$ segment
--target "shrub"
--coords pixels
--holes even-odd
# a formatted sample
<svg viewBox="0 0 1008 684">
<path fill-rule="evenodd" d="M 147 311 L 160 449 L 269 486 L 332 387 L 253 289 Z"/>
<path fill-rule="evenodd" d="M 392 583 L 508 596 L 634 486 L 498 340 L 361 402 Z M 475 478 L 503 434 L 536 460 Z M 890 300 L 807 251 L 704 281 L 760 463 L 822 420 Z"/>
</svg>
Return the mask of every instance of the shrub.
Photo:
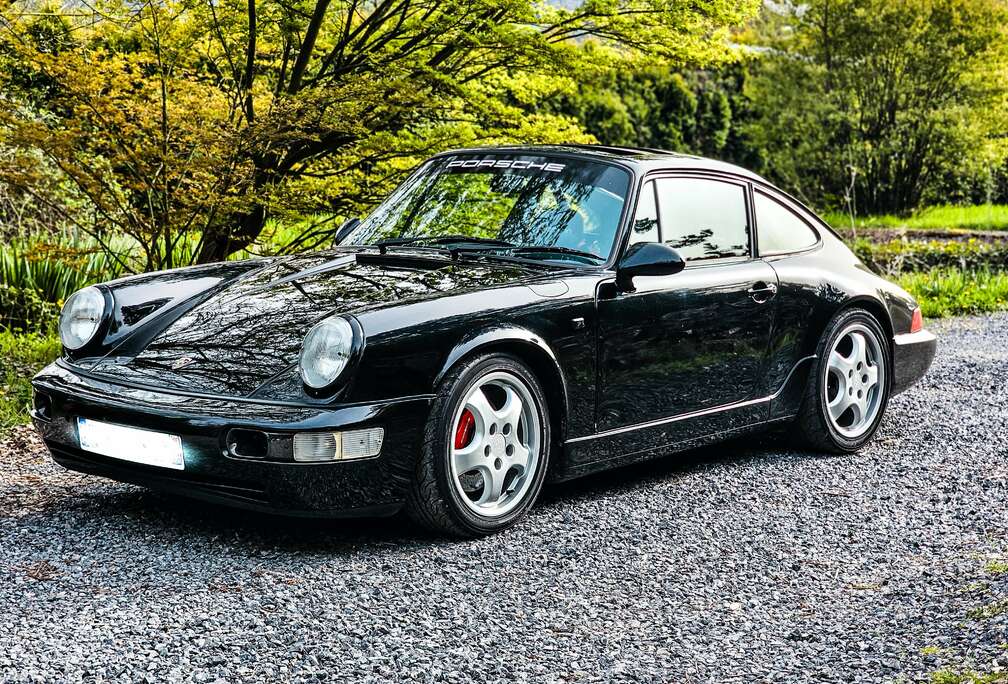
<svg viewBox="0 0 1008 684">
<path fill-rule="evenodd" d="M 60 343 L 55 335 L 45 335 L 36 333 L 16 334 L 10 331 L 0 330 L 0 436 L 9 428 L 27 421 L 31 395 L 30 377 L 42 366 L 58 356 L 60 352 Z"/>
<path fill-rule="evenodd" d="M 861 237 L 850 246 L 860 259 L 873 270 L 883 275 L 894 276 L 907 272 L 928 270 L 938 268 L 954 268 L 962 270 L 1008 270 L 1008 241 L 984 241 L 973 238 L 966 240 L 919 240 L 895 239 L 882 242 L 875 242 Z"/>
<path fill-rule="evenodd" d="M 917 299 L 925 317 L 935 318 L 947 316 L 990 312 L 1008 308 L 1008 273 L 982 269 L 967 271 L 951 268 L 943 268 L 925 272 L 906 273 L 898 278 L 898 283 Z"/>
<path fill-rule="evenodd" d="M 32 290 L 44 301 L 60 303 L 77 290 L 89 284 L 118 277 L 124 270 L 113 258 L 100 251 L 87 241 L 69 239 L 56 245 L 32 240 L 11 240 L 0 253 L 0 283 L 21 290 Z"/>
<path fill-rule="evenodd" d="M 60 309 L 59 304 L 43 300 L 34 289 L 13 287 L 0 282 L 0 330 L 8 329 L 12 331 L 29 332 L 49 332 L 53 330 Z"/>
</svg>

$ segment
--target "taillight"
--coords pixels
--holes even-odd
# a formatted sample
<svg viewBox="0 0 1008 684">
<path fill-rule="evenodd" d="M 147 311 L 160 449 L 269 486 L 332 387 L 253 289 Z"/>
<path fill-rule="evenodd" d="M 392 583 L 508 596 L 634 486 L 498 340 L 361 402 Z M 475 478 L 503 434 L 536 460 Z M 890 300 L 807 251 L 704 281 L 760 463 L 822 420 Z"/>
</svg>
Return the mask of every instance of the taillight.
<svg viewBox="0 0 1008 684">
<path fill-rule="evenodd" d="M 910 329 L 910 333 L 915 333 L 921 331 L 923 328 L 923 316 L 920 307 L 916 307 L 913 312 Z"/>
</svg>

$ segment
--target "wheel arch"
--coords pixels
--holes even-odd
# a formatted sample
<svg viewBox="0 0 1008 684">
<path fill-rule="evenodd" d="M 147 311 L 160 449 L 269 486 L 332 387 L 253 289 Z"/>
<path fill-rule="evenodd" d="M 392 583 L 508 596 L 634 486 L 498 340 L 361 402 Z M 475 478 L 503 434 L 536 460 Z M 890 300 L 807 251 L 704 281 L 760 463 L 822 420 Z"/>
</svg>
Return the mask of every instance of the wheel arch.
<svg viewBox="0 0 1008 684">
<path fill-rule="evenodd" d="M 833 314 L 831 321 L 845 311 L 854 308 L 862 308 L 874 316 L 881 326 L 886 335 L 886 345 L 891 357 L 894 332 L 894 328 L 890 312 L 882 300 L 868 295 L 859 295 L 846 300 Z"/>
<path fill-rule="evenodd" d="M 561 367 L 554 352 L 542 338 L 533 332 L 521 327 L 496 327 L 468 336 L 450 351 L 435 378 L 434 385 L 439 385 L 443 379 L 457 364 L 478 354 L 491 353 L 506 353 L 518 358 L 529 366 L 540 382 L 548 404 L 554 443 L 563 443 L 566 433 L 568 405 L 567 388 Z"/>
<path fill-rule="evenodd" d="M 833 303 L 829 308 L 823 307 L 820 314 L 806 330 L 807 334 L 801 346 L 801 357 L 792 360 L 794 364 L 790 373 L 778 387 L 770 387 L 769 391 L 774 393 L 771 405 L 771 417 L 776 418 L 794 414 L 800 409 L 806 387 L 815 381 L 818 365 L 821 361 L 818 350 L 821 342 L 828 333 L 833 322 L 845 312 L 857 308 L 865 310 L 877 320 L 887 338 L 884 343 L 891 362 L 893 350 L 893 325 L 888 311 L 882 300 L 869 294 L 858 294 Z M 811 359 L 812 363 L 805 363 Z"/>
<path fill-rule="evenodd" d="M 820 333 L 817 345 L 817 364 L 811 368 L 803 385 L 796 418 L 797 438 L 800 444 L 831 453 L 851 453 L 862 447 L 878 429 L 887 406 L 891 392 L 883 397 L 881 406 L 865 433 L 849 436 L 836 432 L 836 428 L 830 425 L 824 409 L 820 405 L 821 400 L 819 380 L 830 349 L 828 336 L 838 324 L 843 316 L 855 310 L 863 311 L 875 319 L 888 341 L 882 340 L 882 352 L 888 355 L 888 363 L 891 370 L 893 348 L 893 324 L 885 304 L 871 295 L 860 295 L 845 300 L 835 309 Z M 886 369 L 886 383 L 892 383 L 892 371 Z"/>
</svg>

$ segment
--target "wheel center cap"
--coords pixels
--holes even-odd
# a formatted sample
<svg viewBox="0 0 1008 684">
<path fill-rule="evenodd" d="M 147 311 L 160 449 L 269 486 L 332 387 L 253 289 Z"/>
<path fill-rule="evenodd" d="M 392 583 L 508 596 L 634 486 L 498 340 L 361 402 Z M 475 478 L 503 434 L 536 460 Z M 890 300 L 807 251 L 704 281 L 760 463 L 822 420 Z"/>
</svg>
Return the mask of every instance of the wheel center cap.
<svg viewBox="0 0 1008 684">
<path fill-rule="evenodd" d="M 490 437 L 489 442 L 493 454 L 498 455 L 503 454 L 505 450 L 505 438 L 499 433 L 498 433 Z"/>
</svg>

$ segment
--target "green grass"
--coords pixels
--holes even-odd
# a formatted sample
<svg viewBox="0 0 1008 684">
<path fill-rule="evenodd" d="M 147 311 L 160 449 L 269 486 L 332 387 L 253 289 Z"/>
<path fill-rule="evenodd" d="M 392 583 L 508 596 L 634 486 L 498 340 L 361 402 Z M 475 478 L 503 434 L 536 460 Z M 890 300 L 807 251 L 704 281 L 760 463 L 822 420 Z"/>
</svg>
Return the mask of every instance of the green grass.
<svg viewBox="0 0 1008 684">
<path fill-rule="evenodd" d="M 1008 599 L 1002 599 L 973 609 L 967 614 L 971 618 L 981 620 L 991 619 L 1008 613 Z"/>
<path fill-rule="evenodd" d="M 1002 674 L 982 674 L 970 671 L 963 672 L 950 670 L 943 670 L 932 673 L 930 680 L 932 684 L 1002 684 L 1008 681 L 1008 675 Z"/>
<path fill-rule="evenodd" d="M 893 229 L 904 228 L 912 230 L 1008 230 L 1008 205 L 988 205 L 966 206 L 941 205 L 925 208 L 907 217 L 887 215 L 855 217 L 856 228 L 888 228 Z M 848 230 L 851 224 L 849 216 L 844 213 L 828 213 L 823 216 L 830 225 L 839 230 Z"/>
<path fill-rule="evenodd" d="M 993 575 L 998 575 L 1008 573 L 1008 561 L 992 560 L 985 565 L 986 572 Z"/>
<path fill-rule="evenodd" d="M 925 317 L 931 318 L 991 312 L 1008 309 L 1008 272 L 993 271 L 988 269 L 966 270 L 943 268 L 928 271 L 904 273 L 897 278 L 897 282 L 917 299 Z"/>
<path fill-rule="evenodd" d="M 31 396 L 30 380 L 35 372 L 58 356 L 60 352 L 60 344 L 56 335 L 28 334 L 16 334 L 7 330 L 0 330 L 0 435 L 4 434 L 13 426 L 27 422 Z"/>
</svg>

